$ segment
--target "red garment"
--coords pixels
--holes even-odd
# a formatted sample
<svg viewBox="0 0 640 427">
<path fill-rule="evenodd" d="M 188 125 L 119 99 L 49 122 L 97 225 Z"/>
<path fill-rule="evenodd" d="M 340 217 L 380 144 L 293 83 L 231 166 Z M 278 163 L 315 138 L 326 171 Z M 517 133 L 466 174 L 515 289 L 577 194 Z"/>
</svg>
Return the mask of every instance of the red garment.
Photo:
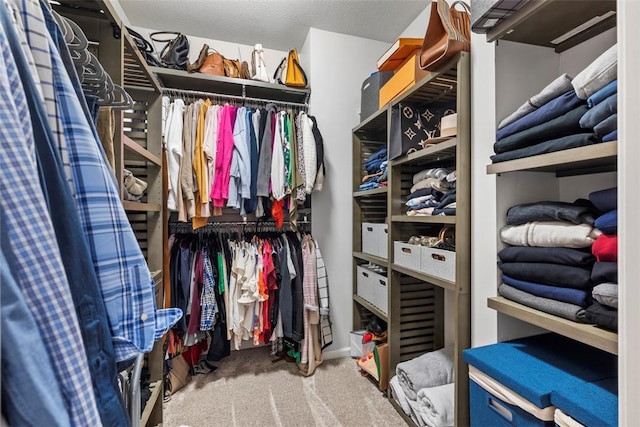
<svg viewBox="0 0 640 427">
<path fill-rule="evenodd" d="M 283 225 L 284 221 L 284 199 L 280 200 L 273 200 L 272 209 L 271 213 L 276 222 L 276 226 L 280 229 Z"/>
<path fill-rule="evenodd" d="M 207 340 L 202 340 L 202 341 L 194 345 L 185 348 L 182 354 L 184 358 L 190 366 L 194 366 L 198 365 L 200 355 L 208 349 L 208 345 Z"/>
<path fill-rule="evenodd" d="M 617 235 L 609 235 L 601 234 L 595 241 L 592 246 L 592 253 L 596 258 L 598 262 L 617 262 L 618 258 L 618 240 Z"/>
</svg>

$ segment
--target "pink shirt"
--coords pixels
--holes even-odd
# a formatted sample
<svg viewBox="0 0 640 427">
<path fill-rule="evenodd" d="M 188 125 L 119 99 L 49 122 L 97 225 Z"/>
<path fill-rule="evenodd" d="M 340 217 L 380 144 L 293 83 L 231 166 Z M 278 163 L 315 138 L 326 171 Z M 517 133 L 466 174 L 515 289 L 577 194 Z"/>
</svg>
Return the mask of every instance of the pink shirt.
<svg viewBox="0 0 640 427">
<path fill-rule="evenodd" d="M 224 207 L 228 198 L 228 192 L 230 176 L 230 170 L 234 144 L 233 135 L 233 129 L 235 124 L 236 112 L 236 107 L 229 105 L 224 105 L 220 119 L 217 139 L 216 170 L 215 174 L 216 178 L 210 194 L 214 207 Z"/>
</svg>

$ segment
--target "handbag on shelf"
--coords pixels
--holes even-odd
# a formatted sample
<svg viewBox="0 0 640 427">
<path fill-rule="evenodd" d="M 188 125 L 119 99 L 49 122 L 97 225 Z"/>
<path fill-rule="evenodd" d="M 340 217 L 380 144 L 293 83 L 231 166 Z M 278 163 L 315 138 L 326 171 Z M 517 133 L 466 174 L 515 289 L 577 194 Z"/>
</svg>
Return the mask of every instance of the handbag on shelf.
<svg viewBox="0 0 640 427">
<path fill-rule="evenodd" d="M 187 70 L 187 65 L 189 61 L 189 42 L 186 36 L 181 33 L 160 31 L 152 33 L 149 37 L 155 42 L 166 43 L 160 54 L 160 61 L 163 67 L 172 69 Z M 172 35 L 176 37 L 167 39 L 158 37 L 162 35 Z"/>
<path fill-rule="evenodd" d="M 252 72 L 251 79 L 265 82 L 269 83 L 270 80 L 264 60 L 263 53 L 264 55 L 263 49 L 261 44 L 256 44 L 252 52 L 251 58 Z"/>
<path fill-rule="evenodd" d="M 224 58 L 224 65 L 225 75 L 228 77 L 237 78 L 241 78 L 242 72 L 242 66 L 239 60 L 233 60 Z"/>
<path fill-rule="evenodd" d="M 133 30 L 126 26 L 127 31 L 131 37 L 136 46 L 145 60 L 149 66 L 162 67 L 162 65 L 156 56 L 154 49 L 150 42 L 137 32 Z"/>
<path fill-rule="evenodd" d="M 217 51 L 213 50 L 213 52 L 207 54 L 204 60 L 202 66 L 197 70 L 201 73 L 212 75 L 221 76 L 225 76 L 225 70 L 224 57 Z M 207 45 L 207 51 L 211 50 Z"/>
<path fill-rule="evenodd" d="M 251 79 L 251 75 L 247 61 L 242 61 L 241 70 L 241 78 L 244 79 Z"/>
<path fill-rule="evenodd" d="M 445 0 L 437 0 L 432 3 L 429 21 L 422 48 L 419 55 L 420 68 L 424 70 L 435 71 L 447 61 L 461 51 L 470 51 L 470 13 L 469 6 L 461 1 L 455 1 L 450 7 Z M 462 11 L 458 11 L 457 6 L 462 7 Z"/>
<path fill-rule="evenodd" d="M 206 43 L 205 43 L 200 51 L 200 52 L 196 61 L 196 62 L 192 63 L 188 62 L 186 69 L 189 73 L 198 72 L 201 67 L 203 66 L 204 62 L 208 55 L 209 47 Z"/>
<path fill-rule="evenodd" d="M 306 75 L 299 62 L 298 54 L 296 49 L 289 50 L 287 61 L 287 67 L 286 74 L 285 85 L 293 87 L 301 87 L 303 88 L 307 86 L 307 79 Z"/>
<path fill-rule="evenodd" d="M 284 57 L 281 61 L 279 65 L 276 69 L 273 78 L 275 83 L 284 84 L 282 80 L 282 76 L 286 67 L 286 65 L 287 57 Z"/>
</svg>

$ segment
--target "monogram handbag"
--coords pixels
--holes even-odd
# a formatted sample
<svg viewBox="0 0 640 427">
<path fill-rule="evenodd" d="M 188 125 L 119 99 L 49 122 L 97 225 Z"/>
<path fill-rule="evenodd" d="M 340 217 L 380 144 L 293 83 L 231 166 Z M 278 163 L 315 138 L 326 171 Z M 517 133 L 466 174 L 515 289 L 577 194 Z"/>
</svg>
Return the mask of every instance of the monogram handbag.
<svg viewBox="0 0 640 427">
<path fill-rule="evenodd" d="M 468 5 L 461 1 L 455 1 L 450 7 L 445 0 L 432 1 L 430 17 L 422 48 L 419 55 L 419 65 L 422 70 L 434 71 L 458 53 L 462 51 L 470 51 L 470 13 Z M 463 10 L 459 11 L 456 6 L 460 6 Z"/>
<path fill-rule="evenodd" d="M 306 75 L 299 62 L 298 54 L 296 49 L 289 50 L 287 61 L 287 67 L 286 74 L 285 85 L 293 87 L 307 87 L 307 79 Z"/>
<path fill-rule="evenodd" d="M 186 36 L 181 33 L 173 32 L 164 32 L 155 32 L 150 35 L 151 39 L 155 42 L 167 43 L 160 53 L 160 60 L 163 67 L 172 69 L 187 70 L 187 65 L 189 62 L 189 42 Z M 176 36 L 173 38 L 161 38 L 160 35 L 171 35 Z"/>
</svg>

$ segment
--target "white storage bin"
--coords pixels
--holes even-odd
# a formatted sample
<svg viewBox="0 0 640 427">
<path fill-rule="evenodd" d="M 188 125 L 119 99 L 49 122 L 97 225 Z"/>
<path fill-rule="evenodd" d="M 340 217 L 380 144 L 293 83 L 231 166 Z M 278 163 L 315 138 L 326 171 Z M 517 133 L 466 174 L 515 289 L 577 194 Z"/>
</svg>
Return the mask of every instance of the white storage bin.
<svg viewBox="0 0 640 427">
<path fill-rule="evenodd" d="M 418 271 L 421 271 L 421 246 L 417 245 L 412 245 L 402 242 L 394 241 L 394 263 L 398 265 Z"/>
<path fill-rule="evenodd" d="M 375 273 L 369 270 L 359 266 L 357 266 L 357 295 L 361 297 L 369 302 L 373 304 L 375 290 L 373 284 L 372 277 Z"/>
<path fill-rule="evenodd" d="M 455 282 L 456 256 L 455 252 L 426 247 L 421 247 L 421 271 L 430 275 L 453 282 Z"/>
<path fill-rule="evenodd" d="M 362 223 L 362 252 L 365 253 L 376 256 L 378 256 L 378 233 L 377 229 L 379 224 L 364 222 L 366 223 Z"/>
<path fill-rule="evenodd" d="M 381 224 L 376 224 L 375 230 L 376 232 L 376 238 L 378 242 L 378 252 L 377 256 L 378 256 L 384 259 L 388 259 L 388 225 L 385 223 Z"/>
<path fill-rule="evenodd" d="M 388 282 L 387 277 L 379 274 L 374 273 L 372 278 L 371 278 L 374 291 L 374 299 L 373 304 L 377 307 L 386 315 L 388 312 L 388 288 L 387 286 Z"/>
</svg>

